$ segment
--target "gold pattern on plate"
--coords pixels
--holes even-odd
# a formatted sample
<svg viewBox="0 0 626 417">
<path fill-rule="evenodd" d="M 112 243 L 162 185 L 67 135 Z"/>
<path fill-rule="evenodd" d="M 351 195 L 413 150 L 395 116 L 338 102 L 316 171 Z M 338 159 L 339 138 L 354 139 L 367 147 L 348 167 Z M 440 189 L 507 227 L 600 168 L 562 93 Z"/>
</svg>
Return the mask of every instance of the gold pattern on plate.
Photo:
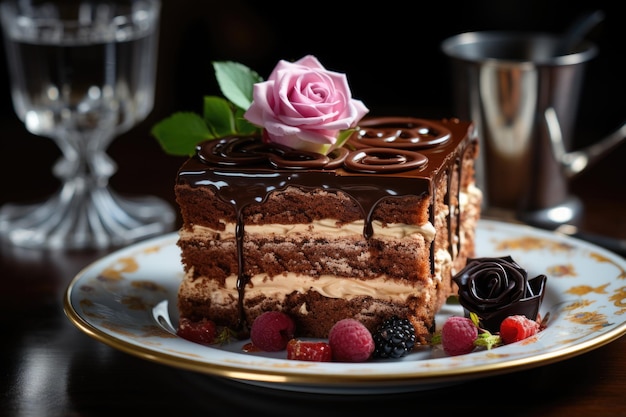
<svg viewBox="0 0 626 417">
<path fill-rule="evenodd" d="M 496 249 L 501 251 L 512 250 L 516 250 L 531 251 L 544 249 L 557 252 L 570 251 L 574 249 L 573 245 L 548 239 L 532 236 L 523 236 L 518 238 L 500 240 L 496 246 Z"/>
<path fill-rule="evenodd" d="M 607 294 L 606 289 L 610 285 L 609 283 L 596 287 L 594 287 L 587 285 L 572 286 L 567 292 L 568 293 L 576 295 L 585 295 L 590 293 L 603 294 Z"/>
<path fill-rule="evenodd" d="M 593 331 L 600 331 L 604 327 L 609 325 L 606 315 L 596 312 L 579 312 L 568 315 L 567 319 L 572 322 L 583 325 L 587 325 L 592 326 Z"/>
<path fill-rule="evenodd" d="M 154 307 L 154 305 L 150 303 L 145 301 L 142 297 L 138 296 L 124 296 L 120 299 L 120 303 L 132 310 L 142 310 L 147 311 Z"/>
<path fill-rule="evenodd" d="M 570 264 L 562 264 L 558 265 L 555 265 L 548 268 L 547 271 L 548 275 L 552 277 L 576 277 L 577 275 L 574 265 Z"/>
<path fill-rule="evenodd" d="M 621 308 L 615 313 L 619 315 L 626 313 L 626 287 L 620 287 L 614 291 L 614 294 L 609 297 L 609 300 L 612 301 L 615 306 Z"/>
<path fill-rule="evenodd" d="M 107 281 L 115 281 L 119 280 L 123 278 L 123 273 L 130 273 L 135 272 L 139 269 L 139 265 L 137 261 L 134 257 L 124 257 L 118 259 L 116 263 L 110 267 L 104 269 L 100 274 L 100 279 Z"/>
<path fill-rule="evenodd" d="M 619 279 L 626 279 L 626 269 L 625 269 L 618 264 L 612 260 L 598 253 L 593 252 L 590 256 L 593 259 L 599 263 L 608 263 L 616 267 L 620 272 L 618 276 L 616 277 Z"/>
<path fill-rule="evenodd" d="M 581 308 L 587 307 L 595 302 L 590 300 L 581 299 L 567 305 L 562 309 L 565 311 L 570 311 Z"/>
</svg>

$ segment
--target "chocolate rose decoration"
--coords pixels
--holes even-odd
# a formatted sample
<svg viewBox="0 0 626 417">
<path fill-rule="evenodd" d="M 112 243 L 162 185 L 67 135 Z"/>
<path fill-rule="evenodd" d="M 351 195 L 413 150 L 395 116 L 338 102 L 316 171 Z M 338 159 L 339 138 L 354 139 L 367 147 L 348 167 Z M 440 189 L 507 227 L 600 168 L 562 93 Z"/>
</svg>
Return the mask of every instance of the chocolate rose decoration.
<svg viewBox="0 0 626 417">
<path fill-rule="evenodd" d="M 459 286 L 459 301 L 466 311 L 467 316 L 471 312 L 477 313 L 483 328 L 493 333 L 499 331 L 500 324 L 507 316 L 516 315 L 523 315 L 535 321 L 543 298 L 546 279 L 544 274 L 528 280 L 527 272 L 514 261 L 511 256 L 496 258 L 469 258 L 465 268 L 452 278 Z"/>
</svg>

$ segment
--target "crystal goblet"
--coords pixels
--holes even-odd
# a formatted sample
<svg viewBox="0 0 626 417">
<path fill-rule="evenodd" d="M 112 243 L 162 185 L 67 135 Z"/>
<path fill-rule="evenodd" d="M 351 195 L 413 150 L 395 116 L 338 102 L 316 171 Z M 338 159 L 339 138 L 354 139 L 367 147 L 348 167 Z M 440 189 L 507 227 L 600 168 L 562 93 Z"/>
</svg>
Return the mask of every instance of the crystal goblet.
<svg viewBox="0 0 626 417">
<path fill-rule="evenodd" d="M 39 1 L 35 0 L 19 0 L 0 3 L 0 14 L 7 55 L 13 105 L 16 113 L 29 132 L 53 139 L 63 154 L 52 170 L 62 183 L 57 193 L 40 204 L 6 204 L 0 210 L 0 236 L 17 246 L 59 249 L 103 248 L 122 245 L 171 230 L 176 215 L 169 204 L 153 196 L 123 197 L 109 187 L 109 178 L 117 171 L 117 165 L 105 152 L 113 139 L 143 121 L 153 108 L 154 100 L 160 9 L 160 0 Z"/>
</svg>

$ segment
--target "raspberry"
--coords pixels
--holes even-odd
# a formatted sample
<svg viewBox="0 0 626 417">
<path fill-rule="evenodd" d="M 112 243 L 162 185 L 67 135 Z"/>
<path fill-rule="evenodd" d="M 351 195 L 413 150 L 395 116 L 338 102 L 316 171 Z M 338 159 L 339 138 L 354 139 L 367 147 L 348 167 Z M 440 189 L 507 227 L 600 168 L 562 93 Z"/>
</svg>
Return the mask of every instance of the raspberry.
<svg viewBox="0 0 626 417">
<path fill-rule="evenodd" d="M 328 362 L 332 361 L 332 351 L 329 344 L 325 342 L 315 342 L 303 341 L 295 339 L 291 339 L 287 345 L 287 359 L 296 360 L 320 362 Z"/>
<path fill-rule="evenodd" d="M 251 328 L 250 337 L 252 344 L 261 350 L 269 352 L 279 351 L 285 349 L 289 340 L 293 338 L 295 330 L 295 325 L 292 319 L 285 313 L 277 311 L 269 311 L 263 313 L 255 319 Z"/>
<path fill-rule="evenodd" d="M 507 316 L 501 323 L 500 328 L 500 336 L 505 344 L 513 343 L 522 340 L 535 334 L 539 331 L 540 327 L 539 323 L 522 315 Z"/>
<path fill-rule="evenodd" d="M 372 335 L 364 325 L 355 319 L 342 319 L 335 324 L 331 329 L 329 333 L 328 342 L 332 350 L 333 360 L 341 362 L 363 362 L 368 360 L 374 351 L 374 343 Z"/>
<path fill-rule="evenodd" d="M 478 336 L 478 329 L 471 319 L 464 317 L 454 316 L 448 318 L 444 324 L 441 331 L 441 343 L 446 354 L 453 356 L 470 353 L 475 347 L 474 342 Z"/>
<path fill-rule="evenodd" d="M 177 335 L 185 339 L 196 343 L 205 344 L 211 344 L 214 342 L 217 332 L 215 323 L 205 318 L 199 321 L 192 321 L 187 318 L 180 318 L 180 319 L 177 331 Z"/>
<path fill-rule="evenodd" d="M 416 340 L 414 327 L 408 319 L 402 319 L 394 316 L 389 319 L 385 320 L 373 335 L 375 345 L 375 349 L 373 356 L 377 358 L 399 358 L 404 356 L 413 349 Z"/>
</svg>

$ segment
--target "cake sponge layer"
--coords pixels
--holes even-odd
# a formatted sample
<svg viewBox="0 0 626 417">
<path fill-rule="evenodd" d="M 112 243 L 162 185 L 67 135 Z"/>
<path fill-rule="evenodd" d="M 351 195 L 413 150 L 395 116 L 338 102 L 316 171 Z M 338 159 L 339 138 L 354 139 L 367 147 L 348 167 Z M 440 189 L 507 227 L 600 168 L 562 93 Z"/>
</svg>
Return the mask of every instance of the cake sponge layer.
<svg viewBox="0 0 626 417">
<path fill-rule="evenodd" d="M 350 158 L 372 162 L 375 168 L 363 172 L 337 165 L 330 168 L 282 169 L 272 166 L 271 160 L 238 167 L 237 155 L 245 155 L 247 160 L 260 149 L 270 154 L 272 150 L 250 139 L 233 138 L 200 146 L 198 156 L 190 159 L 181 167 L 175 189 L 183 220 L 179 242 L 185 274 L 179 293 L 180 316 L 196 320 L 208 318 L 220 325 L 245 331 L 262 312 L 274 310 L 283 311 L 295 318 L 297 336 L 326 338 L 331 327 L 342 318 L 356 318 L 373 331 L 386 319 L 395 315 L 412 321 L 419 342 L 425 343 L 434 328 L 435 314 L 456 289 L 451 277 L 463 268 L 468 257 L 474 256 L 475 229 L 480 214 L 481 194 L 474 184 L 474 164 L 479 148 L 470 123 L 455 120 L 427 121 L 405 118 L 374 121 L 355 136 L 384 140 L 389 133 L 407 140 L 407 148 L 392 157 L 392 161 L 419 160 L 420 164 L 403 170 L 385 166 L 387 156 L 395 153 L 352 140 L 348 143 L 357 149 Z M 416 131 L 431 141 L 425 147 L 409 136 Z M 222 145 L 234 155 L 215 151 Z"/>
</svg>

